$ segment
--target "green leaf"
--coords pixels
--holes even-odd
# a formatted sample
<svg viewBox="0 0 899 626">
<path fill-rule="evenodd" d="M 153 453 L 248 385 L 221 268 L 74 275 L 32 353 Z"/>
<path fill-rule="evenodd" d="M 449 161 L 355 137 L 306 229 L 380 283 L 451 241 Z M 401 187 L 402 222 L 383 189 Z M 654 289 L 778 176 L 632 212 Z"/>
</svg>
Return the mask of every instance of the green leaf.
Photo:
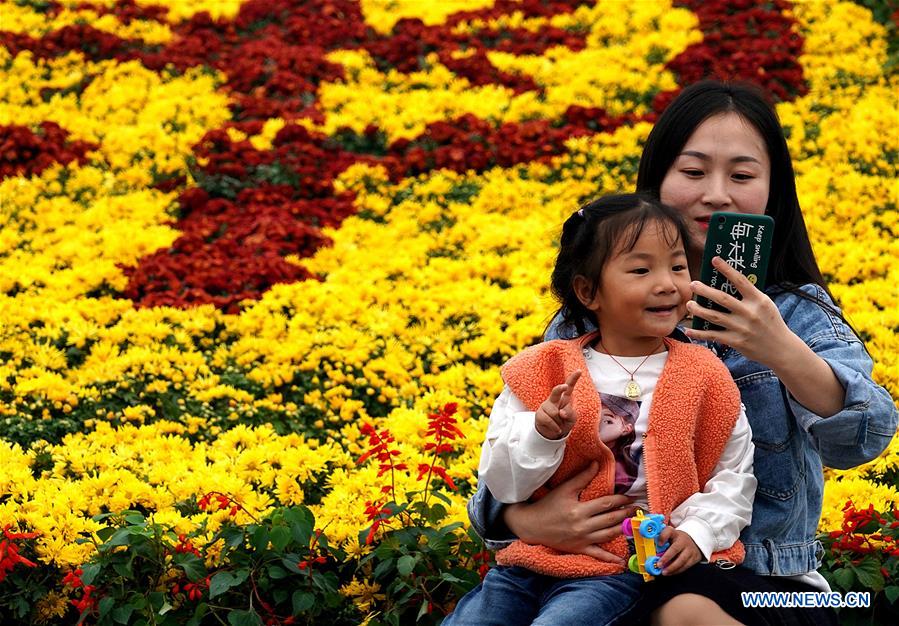
<svg viewBox="0 0 899 626">
<path fill-rule="evenodd" d="M 249 574 L 248 570 L 238 570 L 234 572 L 226 571 L 221 571 L 213 575 L 210 580 L 209 593 L 210 599 L 222 594 L 228 590 L 241 584 L 246 580 Z"/>
<path fill-rule="evenodd" d="M 195 609 L 192 618 L 184 626 L 200 626 L 201 620 L 208 612 L 208 605 L 204 602 L 200 602 Z"/>
<path fill-rule="evenodd" d="M 189 579 L 194 582 L 204 577 L 206 572 L 205 562 L 199 557 L 191 553 L 181 553 L 176 555 L 173 559 L 173 564 L 182 568 Z"/>
<path fill-rule="evenodd" d="M 241 584 L 246 581 L 249 576 L 249 570 L 241 569 L 242 570 L 237 570 L 233 572 L 233 578 L 235 582 L 235 586 Z"/>
<path fill-rule="evenodd" d="M 393 570 L 395 563 L 394 559 L 387 559 L 378 564 L 372 575 L 374 578 L 379 579 L 389 572 Z"/>
<path fill-rule="evenodd" d="M 437 498 L 441 500 L 447 504 L 452 504 L 452 500 L 447 495 L 442 493 L 438 491 L 432 491 L 432 495 Z"/>
<path fill-rule="evenodd" d="M 445 572 L 440 574 L 440 580 L 452 583 L 464 583 L 467 582 L 449 573 Z"/>
<path fill-rule="evenodd" d="M 226 544 L 233 548 L 239 547 L 244 543 L 245 535 L 243 528 L 239 527 L 228 527 L 221 531 L 222 538 L 224 539 Z"/>
<path fill-rule="evenodd" d="M 148 594 L 150 605 L 154 612 L 158 614 L 161 609 L 167 604 L 167 601 L 164 593 L 160 592 L 152 592 Z"/>
<path fill-rule="evenodd" d="M 112 618 L 117 623 L 124 624 L 128 624 L 129 620 L 134 608 L 131 604 L 126 605 L 115 608 L 112 612 Z"/>
<path fill-rule="evenodd" d="M 82 574 L 81 579 L 85 585 L 93 584 L 96 577 L 100 572 L 101 566 L 94 563 L 90 563 L 82 566 Z"/>
<path fill-rule="evenodd" d="M 103 598 L 99 602 L 98 606 L 99 612 L 99 618 L 102 619 L 110 612 L 113 607 L 115 603 L 115 598 L 108 596 Z"/>
<path fill-rule="evenodd" d="M 269 540 L 269 532 L 265 526 L 259 525 L 250 533 L 250 543 L 257 552 L 263 552 L 268 548 Z"/>
<path fill-rule="evenodd" d="M 427 517 L 431 523 L 436 525 L 439 521 L 444 519 L 447 515 L 447 511 L 446 507 L 439 503 L 435 503 L 435 504 L 431 506 Z"/>
<path fill-rule="evenodd" d="M 890 604 L 895 604 L 899 596 L 899 586 L 892 585 L 885 587 L 884 592 L 887 599 Z"/>
<path fill-rule="evenodd" d="M 227 591 L 227 590 L 236 585 L 234 577 L 231 572 L 226 571 L 222 571 L 213 575 L 210 580 L 209 591 L 209 598 L 211 599 L 216 597 Z"/>
<path fill-rule="evenodd" d="M 254 611 L 240 610 L 233 610 L 228 615 L 228 623 L 232 626 L 261 626 L 262 622 L 258 615 Z"/>
<path fill-rule="evenodd" d="M 841 588 L 847 591 L 852 589 L 856 579 L 856 576 L 853 570 L 849 568 L 842 568 L 834 571 L 834 579 Z"/>
<path fill-rule="evenodd" d="M 879 563 L 873 559 L 869 558 L 853 568 L 859 581 L 865 588 L 870 589 L 876 592 L 882 590 L 885 583 L 883 575 L 880 569 Z"/>
<path fill-rule="evenodd" d="M 173 607 L 168 601 L 164 601 L 163 605 L 160 607 L 159 612 L 158 610 L 159 615 L 163 615 L 170 611 Z"/>
<path fill-rule="evenodd" d="M 147 602 L 146 597 L 136 592 L 130 595 L 129 603 L 134 609 L 138 610 L 142 610 L 147 606 Z"/>
<path fill-rule="evenodd" d="M 112 547 L 125 545 L 129 545 L 131 542 L 131 537 L 132 531 L 128 528 L 121 528 L 116 531 L 104 545 L 104 547 Z"/>
<path fill-rule="evenodd" d="M 312 576 L 312 581 L 314 586 L 319 589 L 325 594 L 336 594 L 338 588 L 339 582 L 336 575 L 333 573 L 327 573 L 323 574 L 317 574 Z"/>
<path fill-rule="evenodd" d="M 289 525 L 294 541 L 303 545 L 308 545 L 313 532 L 314 524 L 314 517 L 310 511 L 304 507 L 300 508 L 296 507 L 292 507 L 284 511 L 284 519 Z"/>
<path fill-rule="evenodd" d="M 291 530 L 284 526 L 277 526 L 271 530 L 269 539 L 274 549 L 279 552 L 283 551 L 291 540 Z"/>
<path fill-rule="evenodd" d="M 304 573 L 304 570 L 300 570 L 298 567 L 298 563 L 300 559 L 297 555 L 291 554 L 282 557 L 281 562 L 290 572 L 297 573 Z"/>
<path fill-rule="evenodd" d="M 147 521 L 144 515 L 138 512 L 132 512 L 123 517 L 127 524 L 134 525 L 142 525 Z"/>
<path fill-rule="evenodd" d="M 429 601 L 425 598 L 422 603 L 418 612 L 416 620 L 417 622 L 428 613 L 428 607 Z"/>
<path fill-rule="evenodd" d="M 112 564 L 112 566 L 116 573 L 124 578 L 129 579 L 133 577 L 132 559 L 127 561 L 117 562 Z"/>
<path fill-rule="evenodd" d="M 117 529 L 114 527 L 107 527 L 101 529 L 96 532 L 96 534 L 101 543 L 107 541 L 112 534 L 116 532 Z"/>
<path fill-rule="evenodd" d="M 295 591 L 292 596 L 293 615 L 298 615 L 312 607 L 315 602 L 315 597 L 312 593 L 300 591 Z"/>
<path fill-rule="evenodd" d="M 279 580 L 287 577 L 291 574 L 287 570 L 277 565 L 270 565 L 268 568 L 268 576 L 274 580 Z"/>
<path fill-rule="evenodd" d="M 407 576 L 413 571 L 417 561 L 416 557 L 410 555 L 406 555 L 399 558 L 397 562 L 397 569 L 400 575 Z"/>
</svg>

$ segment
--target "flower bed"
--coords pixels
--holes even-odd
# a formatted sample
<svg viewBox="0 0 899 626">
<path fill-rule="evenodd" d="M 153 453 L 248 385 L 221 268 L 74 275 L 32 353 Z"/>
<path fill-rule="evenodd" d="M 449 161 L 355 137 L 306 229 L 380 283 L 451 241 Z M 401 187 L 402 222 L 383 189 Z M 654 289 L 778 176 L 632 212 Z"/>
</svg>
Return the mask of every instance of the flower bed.
<svg viewBox="0 0 899 626">
<path fill-rule="evenodd" d="M 775 93 L 796 165 L 799 194 L 822 268 L 876 361 L 875 378 L 899 397 L 899 228 L 895 180 L 899 163 L 895 122 L 895 14 L 852 4 L 723 1 L 659 3 L 481 0 L 442 3 L 369 1 L 40 1 L 1 2 L 0 196 L 3 206 L 0 277 L 0 622 L 17 623 L 152 623 L 436 623 L 489 566 L 489 556 L 468 529 L 464 503 L 474 487 L 479 450 L 503 361 L 538 338 L 552 310 L 546 287 L 557 229 L 572 207 L 589 196 L 633 187 L 641 147 L 658 112 L 688 82 L 706 74 L 755 80 Z M 899 442 L 877 460 L 849 471 L 828 471 L 821 531 L 828 550 L 825 573 L 837 590 L 871 590 L 875 608 L 843 619 L 895 621 L 897 595 L 895 537 Z"/>
</svg>

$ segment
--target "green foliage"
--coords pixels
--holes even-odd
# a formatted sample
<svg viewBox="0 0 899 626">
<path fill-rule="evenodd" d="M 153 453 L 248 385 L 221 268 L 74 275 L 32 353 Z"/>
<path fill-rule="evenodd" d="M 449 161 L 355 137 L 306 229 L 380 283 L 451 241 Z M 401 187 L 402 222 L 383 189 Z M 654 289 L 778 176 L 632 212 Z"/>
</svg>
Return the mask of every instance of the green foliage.
<svg viewBox="0 0 899 626">
<path fill-rule="evenodd" d="M 47 595 L 54 581 L 62 575 L 55 567 L 31 567 L 18 563 L 13 566 L 9 561 L 8 546 L 12 543 L 20 556 L 33 563 L 37 560 L 32 545 L 27 542 L 8 542 L 0 534 L 0 587 L 0 623 L 5 624 L 31 623 L 29 618 L 38 602 Z M 12 566 L 7 572 L 4 568 Z"/>
<path fill-rule="evenodd" d="M 429 504 L 427 490 L 415 504 L 392 505 L 385 527 L 400 522 L 384 532 L 369 553 L 349 558 L 343 550 L 330 545 L 324 531 L 315 528 L 314 514 L 305 506 L 276 508 L 266 517 L 241 526 L 230 519 L 243 508 L 227 495 L 212 491 L 190 508 L 229 511 L 229 519 L 210 535 L 205 524 L 187 536 L 137 510 L 96 516 L 92 519 L 109 525 L 83 541 L 95 544 L 95 557 L 69 574 L 49 566 L 15 566 L 0 584 L 0 620 L 4 625 L 35 624 L 51 597 L 62 602 L 63 615 L 52 620 L 56 624 L 163 626 L 330 624 L 339 626 L 359 624 L 372 609 L 371 625 L 439 624 L 458 598 L 481 580 L 472 567 L 489 559 L 475 534 L 462 532 L 459 523 L 446 524 L 447 508 L 439 501 Z M 371 602 L 353 591 L 361 583 L 372 591 Z M 35 559 L 29 543 L 22 543 L 20 555 Z"/>
<path fill-rule="evenodd" d="M 396 507 L 395 503 L 391 503 L 397 517 L 405 518 L 402 527 L 389 531 L 370 554 L 359 560 L 360 571 L 371 572 L 371 579 L 378 584 L 389 600 L 382 614 L 371 621 L 371 625 L 438 624 L 452 609 L 459 598 L 480 582 L 480 575 L 472 568 L 479 560 L 486 561 L 488 557 L 475 533 L 460 534 L 461 523 L 443 524 L 448 510 L 439 502 L 429 504 L 423 499 L 408 507 Z M 361 533 L 360 542 L 365 542 L 365 533 Z"/>
<path fill-rule="evenodd" d="M 850 500 L 844 509 L 844 520 L 841 530 L 822 535 L 820 539 L 825 547 L 824 567 L 820 569 L 834 591 L 846 592 L 870 592 L 870 607 L 860 608 L 844 608 L 839 610 L 840 623 L 849 626 L 859 626 L 873 624 L 899 623 L 899 510 L 895 509 L 882 513 L 874 510 L 873 504 L 862 510 L 856 510 Z"/>
</svg>

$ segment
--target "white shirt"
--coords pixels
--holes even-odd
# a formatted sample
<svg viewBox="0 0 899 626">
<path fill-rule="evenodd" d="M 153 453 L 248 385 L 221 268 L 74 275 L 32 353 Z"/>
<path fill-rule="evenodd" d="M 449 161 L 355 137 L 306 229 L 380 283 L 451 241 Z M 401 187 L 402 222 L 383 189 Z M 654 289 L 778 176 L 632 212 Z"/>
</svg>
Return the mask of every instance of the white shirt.
<svg viewBox="0 0 899 626">
<path fill-rule="evenodd" d="M 729 548 L 738 539 L 740 531 L 749 524 L 757 481 L 752 472 L 754 448 L 748 421 L 741 405 L 740 414 L 719 461 L 702 492 L 693 494 L 671 512 L 669 523 L 691 537 L 707 560 L 713 552 Z M 506 386 L 493 407 L 479 466 L 479 476 L 497 500 L 504 503 L 524 502 L 555 473 L 563 456 L 566 439 L 550 440 L 541 436 L 535 429 L 535 413 L 527 409 L 519 398 Z M 585 347 L 584 352 L 590 378 L 599 393 L 623 396 L 631 371 L 641 390 L 639 415 L 634 426 L 636 438 L 631 447 L 631 455 L 640 458 L 636 480 L 626 492 L 641 508 L 646 508 L 646 478 L 642 450 L 642 436 L 646 430 L 653 392 L 668 356 L 668 351 L 652 355 L 641 364 L 645 357 L 615 357 L 621 365 L 617 364 L 607 355 Z"/>
</svg>

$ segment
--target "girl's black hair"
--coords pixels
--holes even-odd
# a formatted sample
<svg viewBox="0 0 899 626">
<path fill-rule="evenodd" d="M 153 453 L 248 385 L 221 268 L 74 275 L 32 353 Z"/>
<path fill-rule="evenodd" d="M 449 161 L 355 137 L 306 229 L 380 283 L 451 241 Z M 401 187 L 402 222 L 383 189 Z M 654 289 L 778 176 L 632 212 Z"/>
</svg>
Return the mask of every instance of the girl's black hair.
<svg viewBox="0 0 899 626">
<path fill-rule="evenodd" d="M 659 198 L 663 180 L 690 137 L 701 123 L 715 115 L 733 112 L 751 124 L 764 140 L 770 163 L 770 188 L 765 214 L 771 216 L 775 222 L 771 259 L 768 266 L 767 284 L 779 290 L 792 292 L 821 306 L 839 317 L 859 335 L 834 305 L 799 290 L 800 285 L 814 283 L 821 287 L 834 303 L 836 302 L 817 263 L 808 234 L 797 195 L 794 170 L 785 137 L 776 111 L 761 89 L 750 83 L 705 80 L 686 87 L 664 111 L 650 132 L 641 157 L 636 188 Z"/>
<path fill-rule="evenodd" d="M 600 287 L 602 269 L 612 256 L 632 249 L 648 223 L 659 223 L 672 226 L 661 230 L 666 241 L 672 247 L 680 241 L 685 246 L 689 236 L 685 223 L 679 212 L 647 194 L 636 193 L 605 196 L 585 204 L 568 218 L 563 226 L 559 250 L 551 278 L 551 292 L 560 305 L 557 313 L 562 315 L 563 325 L 573 325 L 579 335 L 584 334 L 588 326 L 598 327 L 594 313 L 584 306 L 577 296 L 574 287 L 575 278 L 580 275 L 587 279 L 594 295 Z"/>
</svg>

